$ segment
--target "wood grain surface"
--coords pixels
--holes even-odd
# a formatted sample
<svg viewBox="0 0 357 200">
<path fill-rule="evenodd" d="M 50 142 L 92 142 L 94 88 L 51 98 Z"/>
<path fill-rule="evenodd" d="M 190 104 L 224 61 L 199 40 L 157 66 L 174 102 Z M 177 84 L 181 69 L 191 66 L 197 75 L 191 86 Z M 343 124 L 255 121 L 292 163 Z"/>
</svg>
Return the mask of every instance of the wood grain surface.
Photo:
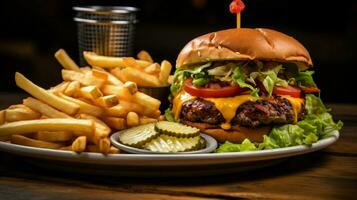
<svg viewBox="0 0 357 200">
<path fill-rule="evenodd" d="M 357 181 L 357 105 L 351 105 L 331 104 L 335 119 L 342 119 L 345 125 L 340 132 L 341 136 L 337 143 L 324 150 L 309 154 L 290 158 L 274 166 L 252 171 L 218 176 L 187 178 L 127 178 L 67 173 L 59 171 L 46 170 L 34 166 L 24 161 L 23 158 L 5 153 L 0 153 L 0 199 L 74 199 L 78 200 L 107 199 L 172 199 L 176 200 L 187 199 L 356 199 Z M 0 109 L 8 105 L 2 104 Z"/>
</svg>

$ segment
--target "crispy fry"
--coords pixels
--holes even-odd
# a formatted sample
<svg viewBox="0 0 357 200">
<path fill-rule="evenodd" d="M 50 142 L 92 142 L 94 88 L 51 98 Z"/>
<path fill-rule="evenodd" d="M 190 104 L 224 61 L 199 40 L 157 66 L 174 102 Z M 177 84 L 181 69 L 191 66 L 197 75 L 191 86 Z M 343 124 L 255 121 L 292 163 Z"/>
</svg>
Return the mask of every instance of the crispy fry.
<svg viewBox="0 0 357 200">
<path fill-rule="evenodd" d="M 133 112 L 129 112 L 127 115 L 126 122 L 127 120 L 127 126 L 131 127 L 139 125 L 139 117 L 137 113 Z"/>
<path fill-rule="evenodd" d="M 65 95 L 70 96 L 77 96 L 80 89 L 80 82 L 78 81 L 73 81 L 69 83 L 67 87 L 63 92 Z"/>
<path fill-rule="evenodd" d="M 99 143 L 98 147 L 99 145 L 99 151 L 104 154 L 108 154 L 110 151 L 110 146 L 111 144 L 109 139 L 107 138 L 103 138 L 101 139 L 100 139 Z"/>
<path fill-rule="evenodd" d="M 131 94 L 127 88 L 122 86 L 116 86 L 108 85 L 104 85 L 102 89 L 102 91 L 104 94 L 105 95 L 110 95 L 114 94 L 118 97 L 120 101 L 122 100 L 126 100 L 130 101 L 133 98 Z"/>
<path fill-rule="evenodd" d="M 138 59 L 150 62 L 151 63 L 153 63 L 153 60 L 151 56 L 147 51 L 143 50 L 141 50 L 137 55 Z"/>
<path fill-rule="evenodd" d="M 94 152 L 99 153 L 100 151 L 99 152 L 99 147 L 100 146 L 91 144 L 86 146 L 86 151 L 90 152 Z"/>
<path fill-rule="evenodd" d="M 29 138 L 25 136 L 21 135 L 12 135 L 11 137 L 11 141 L 12 143 L 27 146 L 42 148 L 57 149 L 58 149 L 64 146 L 63 144 L 50 142 L 43 141 Z"/>
<path fill-rule="evenodd" d="M 5 118 L 7 122 L 11 122 L 25 120 L 39 119 L 41 116 L 41 114 L 24 105 L 20 104 L 21 105 L 15 105 L 11 106 L 7 109 L 6 110 L 5 114 Z"/>
<path fill-rule="evenodd" d="M 91 86 L 87 86 L 80 88 L 81 96 L 83 96 L 85 98 L 89 99 L 94 100 L 98 98 L 103 96 L 102 92 L 95 86 L 93 85 Z"/>
<path fill-rule="evenodd" d="M 110 149 L 109 154 L 115 154 L 120 153 L 120 150 L 117 148 L 113 146 L 111 146 Z"/>
<path fill-rule="evenodd" d="M 144 73 L 145 72 L 149 74 L 155 75 L 159 73 L 160 71 L 160 65 L 158 63 L 154 63 L 150 65 L 144 69 Z"/>
<path fill-rule="evenodd" d="M 171 85 L 173 82 L 173 75 L 170 75 L 168 78 L 167 82 L 169 82 L 167 83 Z"/>
<path fill-rule="evenodd" d="M 40 131 L 36 133 L 35 133 L 34 139 L 50 142 L 62 142 L 69 141 L 73 139 L 73 133 L 68 131 Z"/>
<path fill-rule="evenodd" d="M 91 73 L 91 67 L 87 66 L 86 67 L 82 67 L 80 68 L 80 72 L 84 73 L 82 74 Z"/>
<path fill-rule="evenodd" d="M 159 80 L 162 85 L 167 85 L 168 83 L 168 78 L 170 74 L 172 67 L 171 63 L 165 60 L 163 61 L 162 61 L 161 65 L 161 69 L 159 75 Z"/>
<path fill-rule="evenodd" d="M 93 52 L 83 52 L 83 55 L 85 59 L 90 65 L 105 68 L 125 67 L 126 67 L 126 63 L 124 61 L 123 57 L 116 57 L 102 56 L 98 55 Z M 140 60 L 136 60 L 136 64 L 141 68 L 144 68 L 150 65 L 151 63 L 146 61 Z"/>
<path fill-rule="evenodd" d="M 72 147 L 72 151 L 74 151 L 78 153 L 85 151 L 86 147 L 87 140 L 86 136 L 79 136 L 79 137 L 75 139 L 71 146 Z"/>
<path fill-rule="evenodd" d="M 159 109 L 161 102 L 158 100 L 152 97 L 141 92 L 137 92 L 133 95 L 133 101 L 142 106 L 149 109 L 150 110 L 159 110 Z"/>
<path fill-rule="evenodd" d="M 158 121 L 157 119 L 153 118 L 146 117 L 144 116 L 145 117 L 140 117 L 139 120 L 139 124 L 141 125 L 150 123 L 154 123 Z"/>
<path fill-rule="evenodd" d="M 117 104 L 119 105 L 116 105 L 107 109 L 106 112 L 107 115 L 114 117 L 119 117 L 121 118 L 126 117 L 126 116 L 129 111 L 129 109 L 121 104 Z"/>
<path fill-rule="evenodd" d="M 77 116 L 81 119 L 88 119 L 93 120 L 94 124 L 95 131 L 94 132 L 94 136 L 93 134 L 90 138 L 92 142 L 96 144 L 98 143 L 100 139 L 108 137 L 111 131 L 111 130 L 104 122 L 93 116 L 85 114 L 81 114 Z"/>
<path fill-rule="evenodd" d="M 5 110 L 1 110 L 0 113 L 0 125 L 4 124 L 5 122 L 5 113 L 6 111 Z"/>
<path fill-rule="evenodd" d="M 58 93 L 57 95 L 62 98 L 69 101 L 73 102 L 78 105 L 79 105 L 80 108 L 78 112 L 79 113 L 89 114 L 95 116 L 99 116 L 103 115 L 104 111 L 103 109 L 97 106 L 95 106 L 84 101 L 74 98 L 67 96 L 61 93 Z"/>
<path fill-rule="evenodd" d="M 94 125 L 92 120 L 80 119 L 71 119 L 56 118 L 52 119 L 45 119 L 31 120 L 12 122 L 0 125 L 0 136 L 4 136 L 8 135 L 29 133 L 41 131 L 77 131 L 81 132 L 90 133 L 94 131 Z"/>
<path fill-rule="evenodd" d="M 113 117 L 104 117 L 102 118 L 105 123 L 111 128 L 117 130 L 122 130 L 126 128 L 126 126 L 125 119 L 121 118 Z"/>
<path fill-rule="evenodd" d="M 95 102 L 98 103 L 96 104 L 103 107 L 108 108 L 112 107 L 118 104 L 118 99 L 116 95 L 108 95 L 106 96 L 100 97 L 96 99 L 95 98 Z"/>
<path fill-rule="evenodd" d="M 126 81 L 128 82 L 125 82 L 124 87 L 126 87 L 129 91 L 131 94 L 135 94 L 138 90 L 136 83 L 130 81 Z"/>
<path fill-rule="evenodd" d="M 137 83 L 138 86 L 159 86 L 160 84 L 160 83 L 157 77 L 153 75 L 148 74 L 137 69 L 133 68 L 123 68 L 125 69 L 121 69 L 120 73 L 124 76 L 126 81 L 131 81 Z"/>
<path fill-rule="evenodd" d="M 59 84 L 54 87 L 51 87 L 48 91 L 53 93 L 60 92 L 64 92 L 68 86 L 69 84 L 69 82 L 65 81 Z"/>
<path fill-rule="evenodd" d="M 79 67 L 78 66 L 68 55 L 63 49 L 59 49 L 55 54 L 55 57 L 62 66 L 66 69 L 74 70 L 75 71 L 79 71 Z"/>
<path fill-rule="evenodd" d="M 61 70 L 63 80 L 68 81 L 79 81 L 81 84 L 82 85 L 86 86 L 93 85 L 97 86 L 99 88 L 107 81 L 100 78 L 94 77 L 90 71 L 85 73 L 78 72 L 76 71 L 63 69 L 62 72 Z"/>
<path fill-rule="evenodd" d="M 79 110 L 79 106 L 75 104 L 72 102 L 64 100 L 36 85 L 26 78 L 21 74 L 17 72 L 16 71 L 15 78 L 16 84 L 21 88 L 23 89 L 33 96 L 42 101 L 68 114 L 74 114 Z"/>
<path fill-rule="evenodd" d="M 107 82 L 108 84 L 113 85 L 123 85 L 123 82 L 122 82 L 112 74 L 106 71 L 102 68 L 94 66 L 93 65 L 93 69 L 95 69 L 104 72 L 102 73 L 106 73 L 108 77 Z"/>
<path fill-rule="evenodd" d="M 67 115 L 67 114 L 57 110 L 46 104 L 38 100 L 31 97 L 29 97 L 23 100 L 23 104 L 36 111 L 50 118 L 72 118 L 71 116 Z"/>
<path fill-rule="evenodd" d="M 108 78 L 108 74 L 103 71 L 95 69 L 92 69 L 92 75 L 95 77 L 100 78 L 104 80 L 107 80 Z"/>
<path fill-rule="evenodd" d="M 134 102 L 128 101 L 122 100 L 124 101 L 120 101 L 119 105 L 120 105 L 127 109 L 129 111 L 126 113 L 131 112 L 135 112 L 141 114 L 139 115 L 143 115 L 144 113 L 144 108 L 140 105 Z M 123 116 L 126 117 L 126 116 L 127 115 Z"/>
<path fill-rule="evenodd" d="M 118 67 L 117 68 L 113 68 L 110 72 L 112 74 L 117 78 L 123 83 L 127 82 L 128 81 L 125 75 L 122 73 L 121 72 L 122 69 Z"/>
</svg>

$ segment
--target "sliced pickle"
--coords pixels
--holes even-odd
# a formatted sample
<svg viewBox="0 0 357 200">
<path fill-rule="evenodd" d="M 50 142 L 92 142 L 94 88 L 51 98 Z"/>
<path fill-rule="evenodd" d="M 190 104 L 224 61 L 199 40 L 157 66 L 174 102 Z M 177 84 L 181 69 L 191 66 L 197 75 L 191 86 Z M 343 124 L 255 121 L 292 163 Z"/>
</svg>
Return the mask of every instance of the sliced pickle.
<svg viewBox="0 0 357 200">
<path fill-rule="evenodd" d="M 155 152 L 170 153 L 182 152 L 196 150 L 201 149 L 202 146 L 201 137 L 199 136 L 188 138 L 179 138 L 163 134 L 149 142 L 144 145 L 144 148 L 151 151 Z"/>
<path fill-rule="evenodd" d="M 154 124 L 155 123 L 150 123 L 152 124 L 149 124 L 138 126 L 122 131 L 120 135 L 119 136 L 119 141 L 124 144 L 130 146 L 140 148 L 146 143 L 159 136 L 159 132 L 155 131 Z"/>
<path fill-rule="evenodd" d="M 194 137 L 199 135 L 199 129 L 193 127 L 187 126 L 183 124 L 173 122 L 165 121 L 160 121 L 155 124 L 155 130 L 163 134 L 164 134 L 177 137 Z"/>
</svg>

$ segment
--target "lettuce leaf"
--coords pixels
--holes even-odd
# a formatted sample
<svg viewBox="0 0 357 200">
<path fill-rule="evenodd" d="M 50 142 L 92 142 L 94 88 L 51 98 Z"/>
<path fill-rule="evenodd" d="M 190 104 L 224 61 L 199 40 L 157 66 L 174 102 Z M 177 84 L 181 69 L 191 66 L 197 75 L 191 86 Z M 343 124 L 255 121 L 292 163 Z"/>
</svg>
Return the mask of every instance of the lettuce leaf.
<svg viewBox="0 0 357 200">
<path fill-rule="evenodd" d="M 340 130 L 344 124 L 339 120 L 336 124 L 323 103 L 320 98 L 312 94 L 306 94 L 306 107 L 308 114 L 304 120 L 300 121 L 296 124 L 290 124 L 279 126 L 275 126 L 271 131 L 268 136 L 264 134 L 263 142 L 254 146 L 261 150 L 266 149 L 270 149 L 294 146 L 299 145 L 310 145 L 316 142 L 321 139 L 331 136 L 331 133 L 335 130 Z M 232 144 L 227 145 L 224 144 L 220 146 L 216 152 L 220 153 L 225 152 L 235 152 L 244 150 L 241 146 L 245 146 L 242 144 Z M 244 142 L 246 144 L 252 143 L 246 139 Z M 251 146 L 250 149 L 254 149 Z"/>
<path fill-rule="evenodd" d="M 258 150 L 256 146 L 251 142 L 247 139 L 246 139 L 240 144 L 236 144 L 229 142 L 228 141 L 221 145 L 215 151 L 215 153 L 232 152 L 250 151 L 253 151 Z"/>
<path fill-rule="evenodd" d="M 165 111 L 164 115 L 165 115 L 166 120 L 172 122 L 176 122 L 176 121 L 172 112 L 170 108 L 167 108 Z"/>
<path fill-rule="evenodd" d="M 247 83 L 246 82 L 246 75 L 245 75 L 240 67 L 238 67 L 234 69 L 232 78 L 240 87 L 245 88 L 249 88 L 251 90 L 251 94 L 254 98 L 258 98 L 259 96 L 258 91 L 259 93 L 259 89 L 257 88 L 255 88 L 251 85 Z"/>
<path fill-rule="evenodd" d="M 294 77 L 296 81 L 298 84 L 298 85 L 306 87 L 317 87 L 314 81 L 312 76 L 314 73 L 314 71 L 303 71 L 305 72 L 300 72 Z"/>
</svg>

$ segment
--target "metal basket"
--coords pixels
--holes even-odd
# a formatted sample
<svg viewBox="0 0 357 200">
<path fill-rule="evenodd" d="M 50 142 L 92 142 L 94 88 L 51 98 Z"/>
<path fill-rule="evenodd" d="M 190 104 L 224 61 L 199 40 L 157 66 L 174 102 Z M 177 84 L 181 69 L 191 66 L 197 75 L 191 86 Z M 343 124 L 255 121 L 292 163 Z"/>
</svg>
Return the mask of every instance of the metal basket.
<svg viewBox="0 0 357 200">
<path fill-rule="evenodd" d="M 77 23 L 78 33 L 78 41 L 80 60 L 81 66 L 84 66 L 86 63 L 83 57 L 83 51 L 92 51 L 100 55 L 113 56 L 130 56 L 132 53 L 134 37 L 135 25 L 137 22 L 136 16 L 137 8 L 131 7 L 123 7 L 115 6 L 111 7 L 95 6 L 89 6 L 85 7 L 72 7 L 77 13 L 74 19 Z"/>
</svg>

